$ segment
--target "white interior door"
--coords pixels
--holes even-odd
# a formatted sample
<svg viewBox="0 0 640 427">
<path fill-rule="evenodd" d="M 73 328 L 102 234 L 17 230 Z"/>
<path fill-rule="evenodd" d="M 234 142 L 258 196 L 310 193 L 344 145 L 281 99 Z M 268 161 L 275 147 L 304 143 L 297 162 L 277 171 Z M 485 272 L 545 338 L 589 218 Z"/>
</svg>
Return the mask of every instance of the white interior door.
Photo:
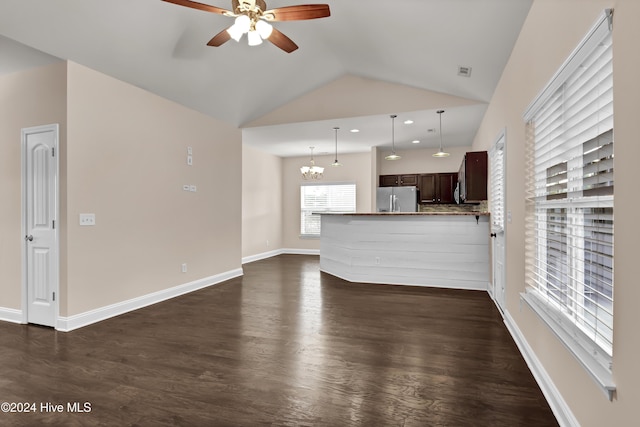
<svg viewBox="0 0 640 427">
<path fill-rule="evenodd" d="M 57 294 L 58 290 L 58 269 L 59 265 L 57 220 L 58 204 L 58 124 L 22 129 L 22 157 L 23 175 L 22 179 L 24 256 L 23 257 L 23 317 L 26 322 L 55 327 L 58 314 Z"/>
<path fill-rule="evenodd" d="M 491 227 L 492 247 L 493 263 L 492 267 L 493 274 L 492 289 L 493 297 L 500 310 L 505 311 L 505 296 L 506 292 L 505 273 L 505 223 L 504 225 L 505 214 L 505 141 L 506 143 L 505 132 L 502 132 L 491 149 L 490 154 L 491 186 L 490 205 L 492 222 Z"/>
</svg>

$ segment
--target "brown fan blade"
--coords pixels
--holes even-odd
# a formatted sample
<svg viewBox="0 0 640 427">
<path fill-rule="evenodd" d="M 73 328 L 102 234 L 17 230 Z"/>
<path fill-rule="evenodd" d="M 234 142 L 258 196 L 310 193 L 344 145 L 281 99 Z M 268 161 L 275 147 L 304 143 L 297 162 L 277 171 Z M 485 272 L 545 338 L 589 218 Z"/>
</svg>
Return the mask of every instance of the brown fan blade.
<svg viewBox="0 0 640 427">
<path fill-rule="evenodd" d="M 231 39 L 231 37 L 227 31 L 227 29 L 224 29 L 212 38 L 206 45 L 216 47 L 220 46 L 226 42 Z"/>
<path fill-rule="evenodd" d="M 304 20 L 321 18 L 330 16 L 330 12 L 329 5 L 325 4 L 311 4 L 309 5 L 300 5 L 283 7 L 270 10 L 265 12 L 266 17 L 272 14 L 272 19 L 266 18 L 271 21 L 281 21 Z"/>
<path fill-rule="evenodd" d="M 231 14 L 231 12 L 227 10 L 213 6 L 192 1 L 188 0 L 161 0 L 163 1 L 187 7 L 214 13 L 226 15 L 224 14 Z"/>
<path fill-rule="evenodd" d="M 275 28 L 273 28 L 272 32 L 268 39 L 272 43 L 289 54 L 299 48 L 293 41 L 281 32 Z"/>
</svg>

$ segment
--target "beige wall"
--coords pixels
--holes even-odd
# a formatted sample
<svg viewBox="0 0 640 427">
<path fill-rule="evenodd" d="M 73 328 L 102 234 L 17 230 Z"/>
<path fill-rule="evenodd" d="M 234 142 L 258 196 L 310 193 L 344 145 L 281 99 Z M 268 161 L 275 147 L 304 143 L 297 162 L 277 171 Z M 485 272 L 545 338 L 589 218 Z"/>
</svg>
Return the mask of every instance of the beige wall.
<svg viewBox="0 0 640 427">
<path fill-rule="evenodd" d="M 67 166 L 67 222 L 68 236 L 67 259 L 67 308 L 61 311 L 62 316 L 69 316 L 235 269 L 241 267 L 241 132 L 237 129 L 128 84 L 73 63 L 68 63 L 68 129 L 66 154 Z M 96 227 L 80 227 L 77 222 L 79 213 L 96 213 Z M 193 147 L 193 166 L 186 166 L 187 146 Z M 182 191 L 183 184 L 196 184 L 197 192 Z M 188 263 L 188 273 L 181 273 L 181 263 Z"/>
<path fill-rule="evenodd" d="M 487 150 L 502 130 L 506 127 L 506 209 L 512 213 L 512 222 L 507 224 L 506 261 L 507 311 L 514 320 L 571 410 L 582 426 L 633 426 L 638 420 L 637 407 L 640 402 L 640 369 L 637 362 L 640 351 L 640 336 L 637 332 L 640 319 L 637 303 L 640 298 L 640 289 L 637 285 L 637 243 L 640 238 L 635 218 L 640 207 L 636 197 L 627 197 L 636 193 L 636 161 L 640 156 L 640 146 L 637 142 L 637 116 L 640 87 L 637 70 L 640 66 L 640 25 L 640 3 L 636 0 L 535 0 L 473 145 L 475 150 Z M 615 288 L 613 373 L 618 392 L 613 402 L 609 402 L 601 390 L 542 322 L 527 307 L 520 308 L 519 296 L 524 290 L 524 127 L 522 113 L 584 36 L 604 9 L 614 6 L 614 97 L 616 156 L 615 162 L 616 186 L 615 219 L 616 223 L 615 250 Z"/>
<path fill-rule="evenodd" d="M 21 292 L 22 286 L 21 265 L 22 261 L 21 210 L 21 128 L 56 123 L 60 124 L 60 149 L 64 149 L 66 136 L 66 66 L 64 61 L 56 64 L 12 74 L 0 76 L 0 256 L 0 308 L 21 310 Z M 61 173 L 61 179 L 64 185 L 64 174 Z"/>
<path fill-rule="evenodd" d="M 246 125 L 247 127 L 299 122 L 325 120 L 343 117 L 353 117 L 431 109 L 440 108 L 447 108 L 479 104 L 477 101 L 450 95 L 382 81 L 346 74 L 323 86 L 300 97 Z"/>
<path fill-rule="evenodd" d="M 300 238 L 300 184 L 305 182 L 300 173 L 300 167 L 309 163 L 309 157 L 283 158 L 283 248 L 288 249 L 305 249 L 315 250 L 319 249 L 319 239 Z M 371 208 L 371 162 L 369 153 L 339 155 L 339 160 L 343 167 L 333 167 L 329 166 L 334 160 L 334 156 L 314 156 L 316 165 L 325 167 L 323 183 L 335 182 L 356 182 L 356 210 L 362 212 L 369 212 Z"/>
<path fill-rule="evenodd" d="M 283 208 L 282 193 L 282 158 L 264 152 L 244 144 L 242 150 L 242 258 L 253 256 L 280 249 L 282 248 L 282 212 Z"/>
</svg>

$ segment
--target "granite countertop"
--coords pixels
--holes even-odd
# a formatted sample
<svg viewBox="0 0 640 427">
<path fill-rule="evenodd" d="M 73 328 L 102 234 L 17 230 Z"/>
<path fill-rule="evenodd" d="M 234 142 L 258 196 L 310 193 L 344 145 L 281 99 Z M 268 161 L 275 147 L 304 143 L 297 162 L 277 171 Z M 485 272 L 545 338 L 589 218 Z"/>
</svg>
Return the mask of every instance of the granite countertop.
<svg viewBox="0 0 640 427">
<path fill-rule="evenodd" d="M 455 212 L 450 212 L 372 212 L 368 213 L 364 212 L 348 213 L 317 213 L 323 215 L 332 215 L 355 216 L 441 216 L 445 215 L 458 216 L 464 215 L 469 216 L 490 216 L 490 212 L 474 212 L 470 211 L 460 212 Z"/>
</svg>

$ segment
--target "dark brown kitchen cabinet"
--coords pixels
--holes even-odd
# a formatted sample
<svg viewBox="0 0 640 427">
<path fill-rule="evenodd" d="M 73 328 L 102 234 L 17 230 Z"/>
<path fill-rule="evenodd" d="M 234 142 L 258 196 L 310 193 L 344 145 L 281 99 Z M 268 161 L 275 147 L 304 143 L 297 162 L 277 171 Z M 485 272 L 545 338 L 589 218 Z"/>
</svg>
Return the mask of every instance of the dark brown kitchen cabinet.
<svg viewBox="0 0 640 427">
<path fill-rule="evenodd" d="M 398 185 L 399 179 L 397 175 L 380 175 L 379 182 L 379 186 L 381 187 L 396 186 Z"/>
<path fill-rule="evenodd" d="M 399 185 L 402 186 L 418 186 L 418 175 L 416 174 L 409 174 L 405 175 L 400 175 L 399 178 Z"/>
<path fill-rule="evenodd" d="M 454 192 L 457 181 L 458 173 L 437 173 L 435 174 L 421 174 L 419 177 L 420 203 L 454 203 Z"/>
<path fill-rule="evenodd" d="M 460 197 L 461 201 L 469 203 L 487 200 L 487 186 L 488 158 L 486 150 L 477 152 L 467 152 L 463 158 L 458 175 Z"/>
<path fill-rule="evenodd" d="M 404 175 L 381 175 L 379 179 L 379 187 L 396 186 L 418 186 L 418 175 L 414 174 L 406 174 Z"/>
</svg>

